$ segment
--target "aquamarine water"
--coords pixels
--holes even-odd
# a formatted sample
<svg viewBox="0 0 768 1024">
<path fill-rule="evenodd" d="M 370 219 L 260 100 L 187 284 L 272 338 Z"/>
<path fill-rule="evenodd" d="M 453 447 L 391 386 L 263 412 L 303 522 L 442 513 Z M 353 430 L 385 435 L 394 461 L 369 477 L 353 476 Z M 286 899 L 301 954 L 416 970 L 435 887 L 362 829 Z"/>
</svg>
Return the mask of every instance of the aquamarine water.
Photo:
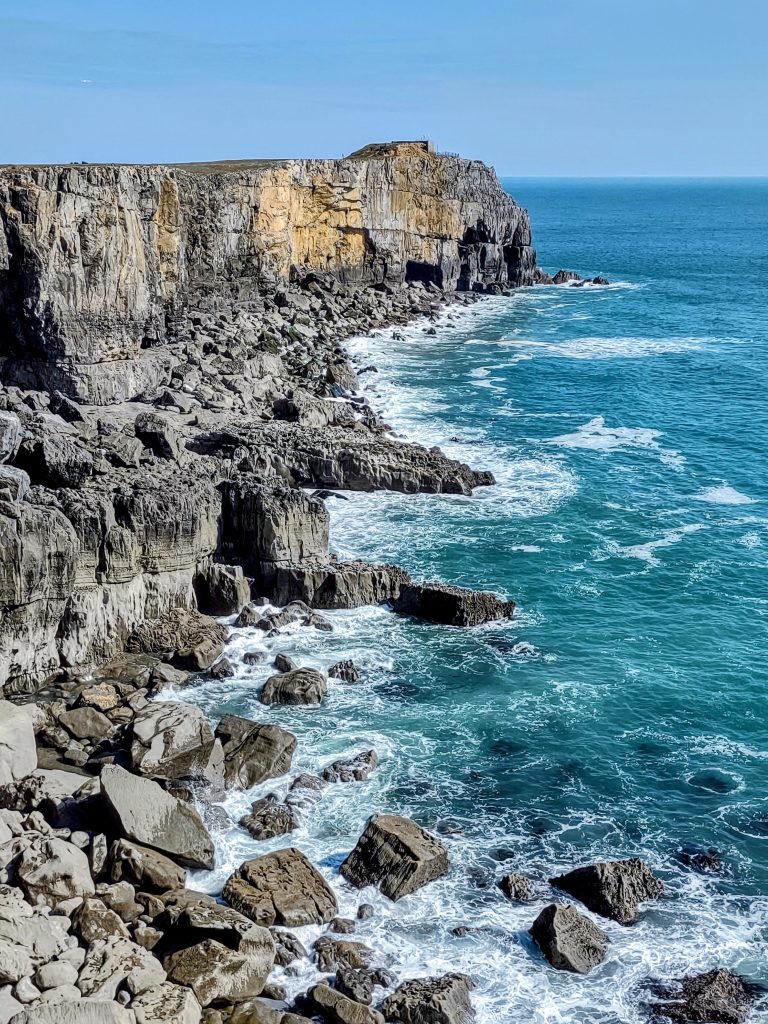
<svg viewBox="0 0 768 1024">
<path fill-rule="evenodd" d="M 236 680 L 204 685 L 193 695 L 214 717 L 225 709 L 284 724 L 300 737 L 296 769 L 317 769 L 343 753 L 375 746 L 382 765 L 367 784 L 332 786 L 291 839 L 323 867 L 349 913 L 361 898 L 376 902 L 377 914 L 358 935 L 388 958 L 401 978 L 461 968 L 474 976 L 479 1022 L 640 1022 L 645 980 L 725 965 L 768 984 L 768 727 L 767 723 L 768 411 L 768 181 L 535 181 L 506 183 L 531 214 L 541 264 L 553 271 L 562 266 L 611 278 L 611 287 L 548 287 L 486 300 L 467 311 L 447 310 L 430 337 L 422 325 L 352 341 L 355 358 L 380 370 L 365 376 L 367 396 L 399 434 L 493 471 L 499 483 L 470 497 L 350 494 L 331 501 L 334 546 L 341 555 L 396 561 L 415 575 L 496 590 L 519 603 L 514 622 L 465 631 L 409 622 L 378 608 L 333 614 L 334 634 L 299 631 L 275 640 L 240 630 L 233 650 L 286 650 L 303 663 L 324 667 L 351 655 L 365 671 L 361 686 L 334 685 L 322 708 L 264 709 L 256 699 L 268 667 L 239 665 Z M 592 860 L 632 855 L 647 858 L 667 884 L 667 895 L 628 929 L 601 920 L 612 941 L 607 962 L 585 979 L 555 972 L 542 961 L 525 931 L 551 897 L 546 877 Z M 373 809 L 407 813 L 445 836 L 454 863 L 449 876 L 395 905 L 347 887 L 336 870 Z M 285 843 L 257 843 L 234 826 L 219 834 L 220 864 L 197 884 L 213 890 L 243 858 Z M 516 907 L 503 899 L 494 881 L 513 868 L 540 880 L 537 904 Z M 721 873 L 700 874 L 679 863 L 678 850 L 688 842 L 717 848 L 726 866 Z M 226 807 L 236 819 L 254 793 L 230 797 Z M 286 980 L 296 991 L 313 976 L 307 966 Z M 284 792 L 288 779 L 258 790 Z"/>
</svg>

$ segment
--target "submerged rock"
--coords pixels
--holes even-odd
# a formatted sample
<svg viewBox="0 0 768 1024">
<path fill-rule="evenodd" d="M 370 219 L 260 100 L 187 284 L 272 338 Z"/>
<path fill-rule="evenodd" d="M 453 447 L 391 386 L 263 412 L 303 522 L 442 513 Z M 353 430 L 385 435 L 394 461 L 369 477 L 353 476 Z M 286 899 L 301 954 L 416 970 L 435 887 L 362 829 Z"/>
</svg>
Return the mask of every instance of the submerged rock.
<svg viewBox="0 0 768 1024">
<path fill-rule="evenodd" d="M 360 781 L 366 780 L 378 765 L 378 756 L 375 750 L 363 751 L 350 759 L 340 759 L 325 768 L 322 773 L 323 780 L 330 783 Z"/>
<path fill-rule="evenodd" d="M 319 671 L 309 668 L 299 668 L 271 676 L 266 682 L 259 696 L 259 700 L 264 704 L 303 705 L 320 703 L 327 692 L 327 684 L 324 676 Z"/>
<path fill-rule="evenodd" d="M 499 887 L 508 899 L 514 902 L 526 902 L 534 899 L 534 891 L 533 886 L 530 880 L 524 876 L 516 873 L 510 873 L 501 878 L 499 882 Z"/>
<path fill-rule="evenodd" d="M 599 863 L 583 867 L 550 879 L 551 884 L 579 900 L 593 912 L 612 919 L 623 925 L 631 924 L 636 918 L 637 909 L 642 902 L 660 898 L 664 892 L 664 886 L 653 874 L 649 866 L 637 858 L 620 861 Z"/>
<path fill-rule="evenodd" d="M 293 809 L 287 804 L 280 801 L 273 794 L 252 803 L 251 812 L 239 820 L 239 824 L 249 832 L 254 839 L 263 840 L 290 832 L 298 827 L 299 821 Z"/>
<path fill-rule="evenodd" d="M 530 930 L 531 935 L 550 964 L 557 969 L 586 974 L 599 964 L 604 958 L 609 942 L 607 935 L 590 920 L 570 906 L 557 906 L 553 904 L 541 911 Z"/>
<path fill-rule="evenodd" d="M 376 885 L 384 895 L 395 901 L 440 877 L 449 870 L 448 850 L 441 843 L 410 819 L 392 815 L 372 815 L 355 847 L 342 864 L 340 870 L 344 877 L 359 888 L 369 885 Z"/>
<path fill-rule="evenodd" d="M 719 1022 L 723 1024 L 742 1024 L 748 1017 L 753 1000 L 752 992 L 742 979 L 728 970 L 720 969 L 685 978 L 672 986 L 656 986 L 656 992 L 663 1001 L 651 1004 L 651 1009 L 658 1015 L 683 1024 L 690 1022 Z"/>
<path fill-rule="evenodd" d="M 354 662 L 350 659 L 346 659 L 335 663 L 328 671 L 329 678 L 336 678 L 348 683 L 354 683 L 360 681 L 360 673 Z"/>
</svg>

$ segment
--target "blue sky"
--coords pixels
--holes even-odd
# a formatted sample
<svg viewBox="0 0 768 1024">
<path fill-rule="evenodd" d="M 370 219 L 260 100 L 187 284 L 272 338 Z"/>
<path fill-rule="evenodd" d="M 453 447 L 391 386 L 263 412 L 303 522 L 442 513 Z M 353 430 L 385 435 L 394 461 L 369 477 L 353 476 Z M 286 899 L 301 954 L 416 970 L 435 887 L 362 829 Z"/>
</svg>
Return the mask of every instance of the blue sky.
<svg viewBox="0 0 768 1024">
<path fill-rule="evenodd" d="M 479 2 L 391 0 L 374 5 L 344 0 L 271 0 L 133 0 L 125 5 L 103 0 L 31 0 L 28 9 L 0 0 L 0 94 L 3 104 L 0 162 L 120 161 L 143 162 L 278 156 L 339 156 L 373 140 L 430 136 L 444 149 L 487 160 L 503 175 L 762 175 L 768 173 L 768 0 L 502 0 Z"/>
</svg>

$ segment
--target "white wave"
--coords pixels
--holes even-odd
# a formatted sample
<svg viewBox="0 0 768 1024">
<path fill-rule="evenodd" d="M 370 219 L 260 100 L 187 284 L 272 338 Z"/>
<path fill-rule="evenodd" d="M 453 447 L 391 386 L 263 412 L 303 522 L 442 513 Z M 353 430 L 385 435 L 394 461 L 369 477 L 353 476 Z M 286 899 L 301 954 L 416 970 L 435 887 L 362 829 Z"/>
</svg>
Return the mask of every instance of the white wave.
<svg viewBox="0 0 768 1024">
<path fill-rule="evenodd" d="M 710 337 L 692 337 L 661 339 L 640 336 L 614 337 L 594 337 L 576 338 L 555 342 L 517 338 L 505 338 L 497 343 L 504 348 L 519 351 L 522 357 L 529 358 L 541 357 L 585 360 L 627 358 L 643 358 L 692 351 L 698 351 L 711 344 L 724 342 L 730 339 Z"/>
<path fill-rule="evenodd" d="M 563 448 L 580 449 L 608 452 L 636 449 L 645 449 L 657 452 L 661 461 L 679 469 L 685 462 L 684 457 L 678 452 L 671 449 L 663 449 L 658 440 L 664 436 L 663 432 L 651 428 L 633 427 L 607 427 L 603 416 L 599 416 L 580 426 L 572 433 L 560 435 L 550 439 L 549 443 Z"/>
<path fill-rule="evenodd" d="M 660 561 L 656 556 L 657 551 L 679 543 L 688 535 L 705 528 L 704 524 L 689 524 L 676 529 L 668 530 L 662 537 L 639 544 L 624 546 L 612 541 L 608 542 L 606 549 L 609 554 L 620 557 L 638 559 L 645 562 L 651 567 L 661 565 Z"/>
<path fill-rule="evenodd" d="M 693 496 L 695 500 L 722 505 L 742 505 L 755 504 L 756 500 L 741 492 L 735 489 L 723 481 L 721 484 L 712 486 Z"/>
</svg>

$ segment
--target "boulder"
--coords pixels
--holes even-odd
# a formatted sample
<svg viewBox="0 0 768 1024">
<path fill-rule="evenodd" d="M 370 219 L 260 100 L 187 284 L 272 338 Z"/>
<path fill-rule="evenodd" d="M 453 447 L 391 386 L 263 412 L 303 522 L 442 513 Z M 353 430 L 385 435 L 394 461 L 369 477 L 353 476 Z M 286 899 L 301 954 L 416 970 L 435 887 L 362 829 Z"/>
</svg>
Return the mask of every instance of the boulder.
<svg viewBox="0 0 768 1024">
<path fill-rule="evenodd" d="M 322 983 L 314 986 L 306 995 L 305 1000 L 308 1011 L 330 1024 L 385 1024 L 385 1019 L 382 1014 L 368 1006 L 353 1000 L 339 990 L 332 988 L 327 984 Z"/>
<path fill-rule="evenodd" d="M 17 1019 L 18 1015 L 23 1013 L 25 1005 L 14 996 L 14 987 L 10 985 L 0 985 L 0 1024 L 4 1024 L 13 1019 Z M 21 1020 L 29 1021 L 30 1017 L 22 1017 Z"/>
<path fill-rule="evenodd" d="M 176 985 L 169 982 L 165 982 L 142 993 L 131 1002 L 131 1011 L 135 1014 L 136 1024 L 201 1024 L 201 1006 L 192 991 L 188 988 Z"/>
<path fill-rule="evenodd" d="M 213 843 L 198 813 L 193 807 L 166 793 L 157 783 L 133 775 L 116 765 L 108 765 L 103 768 L 100 779 L 101 794 L 114 827 L 119 836 L 166 854 L 186 867 L 211 869 L 215 858 Z"/>
<path fill-rule="evenodd" d="M 370 966 L 374 954 L 367 946 L 359 942 L 333 938 L 325 934 L 317 940 L 314 946 L 319 970 L 323 973 L 332 973 L 339 969 L 362 969 Z"/>
<path fill-rule="evenodd" d="M 476 1019 L 469 994 L 473 987 L 470 977 L 464 974 L 452 973 L 443 976 L 412 980 L 403 984 L 391 995 L 385 999 L 382 1008 L 388 1022 L 400 1024 L 469 1024 Z"/>
<path fill-rule="evenodd" d="M 579 913 L 571 906 L 557 906 L 553 904 L 541 911 L 530 930 L 531 935 L 550 964 L 557 969 L 586 974 L 603 961 L 609 942 L 607 935 L 589 919 Z"/>
<path fill-rule="evenodd" d="M 293 809 L 287 804 L 280 801 L 275 795 L 271 794 L 266 797 L 255 801 L 252 805 L 251 812 L 240 819 L 239 824 L 249 832 L 254 839 L 263 840 L 291 832 L 298 827 L 299 821 Z"/>
<path fill-rule="evenodd" d="M 259 700 L 264 704 L 300 705 L 319 704 L 327 691 L 327 684 L 323 674 L 312 668 L 300 668 L 294 670 L 273 675 L 266 682 L 259 696 Z"/>
<path fill-rule="evenodd" d="M 193 609 L 176 608 L 161 618 L 144 622 L 136 628 L 128 639 L 126 646 L 129 652 L 170 656 L 176 667 L 192 671 L 205 671 L 221 656 L 228 634 L 227 627 Z"/>
<path fill-rule="evenodd" d="M 159 458 L 177 461 L 180 455 L 181 447 L 178 433 L 171 423 L 163 416 L 153 412 L 141 412 L 136 418 L 134 425 L 136 437 Z"/>
<path fill-rule="evenodd" d="M 0 500 L 15 502 L 23 501 L 27 497 L 31 482 L 28 474 L 18 467 L 0 464 Z"/>
<path fill-rule="evenodd" d="M 234 950 L 213 939 L 208 939 L 170 955 L 165 961 L 169 979 L 192 990 L 202 1007 L 221 1002 L 236 1003 L 261 993 L 274 960 L 274 949 L 269 933 L 262 930 L 269 941 L 265 941 L 262 949 Z"/>
<path fill-rule="evenodd" d="M 534 893 L 533 886 L 530 880 L 521 874 L 511 873 L 502 877 L 499 882 L 499 887 L 507 898 L 514 902 L 528 902 L 534 898 Z"/>
<path fill-rule="evenodd" d="M 227 785 L 242 788 L 249 788 L 262 782 L 285 774 L 290 770 L 293 754 L 296 748 L 296 736 L 274 724 L 260 724 L 237 716 L 226 715 L 216 728 L 215 735 L 222 742 L 224 754 L 224 774 Z"/>
<path fill-rule="evenodd" d="M 41 991 L 66 985 L 74 985 L 78 977 L 78 971 L 75 966 L 64 961 L 53 961 L 39 967 L 35 974 L 34 980 L 36 985 Z"/>
<path fill-rule="evenodd" d="M 24 441 L 16 456 L 16 464 L 28 474 L 32 483 L 53 489 L 60 488 L 80 488 L 93 473 L 93 458 L 89 451 L 71 437 L 60 433 L 29 439 Z"/>
<path fill-rule="evenodd" d="M 565 284 L 572 282 L 577 282 L 581 280 L 581 276 L 576 272 L 560 269 L 554 276 L 552 280 L 554 284 L 558 285 Z"/>
<path fill-rule="evenodd" d="M 349 882 L 361 888 L 367 885 L 376 885 L 384 895 L 395 901 L 445 874 L 449 867 L 448 851 L 441 843 L 410 819 L 392 815 L 372 815 L 355 847 L 340 867 L 340 871 Z"/>
<path fill-rule="evenodd" d="M 194 586 L 199 610 L 205 614 L 215 616 L 238 614 L 250 601 L 250 585 L 240 566 L 230 566 L 213 563 L 195 577 Z"/>
<path fill-rule="evenodd" d="M 396 612 L 442 624 L 463 627 L 475 626 L 491 621 L 513 617 L 514 602 L 502 600 L 492 593 L 451 586 L 440 583 L 408 583 L 401 588 L 399 596 L 393 601 L 393 607 Z"/>
<path fill-rule="evenodd" d="M 58 716 L 59 723 L 76 739 L 97 742 L 109 736 L 115 729 L 114 725 L 106 715 L 93 708 L 87 707 L 81 707 L 63 712 Z"/>
<path fill-rule="evenodd" d="M 167 778 L 192 777 L 206 772 L 210 761 L 214 743 L 214 736 L 204 713 L 196 706 L 174 701 L 150 702 L 135 715 L 131 728 L 131 755 L 133 770 L 142 775 Z"/>
<path fill-rule="evenodd" d="M 349 683 L 354 683 L 360 681 L 360 673 L 353 661 L 349 659 L 345 659 L 336 663 L 327 671 L 330 678 L 334 678 Z"/>
<path fill-rule="evenodd" d="M 35 967 L 29 950 L 23 946 L 15 944 L 4 938 L 0 938 L 0 985 L 15 984 L 23 978 L 29 977 L 34 973 Z"/>
<path fill-rule="evenodd" d="M 43 902 L 52 907 L 63 900 L 91 895 L 95 892 L 87 855 L 74 845 L 56 837 L 50 836 L 34 841 L 23 850 L 15 873 L 20 884 L 31 903 Z"/>
<path fill-rule="evenodd" d="M 657 1014 L 682 1024 L 689 1022 L 719 1022 L 723 1024 L 742 1024 L 748 1017 L 753 1000 L 752 990 L 737 976 L 724 968 L 684 978 L 674 986 L 656 986 L 656 992 L 664 1001 L 652 1004 L 653 1011 Z"/>
<path fill-rule="evenodd" d="M 222 894 L 224 899 L 238 911 L 260 925 L 295 927 L 307 924 L 327 923 L 337 914 L 338 908 L 335 895 L 325 879 L 301 852 L 293 848 L 287 848 L 244 862 L 236 873 L 227 881 Z"/>
<path fill-rule="evenodd" d="M 627 926 L 635 921 L 638 906 L 643 902 L 660 898 L 664 891 L 663 884 L 653 874 L 649 866 L 639 859 L 634 858 L 622 861 L 599 863 L 583 867 L 550 879 L 551 884 L 579 900 L 593 912 Z"/>
<path fill-rule="evenodd" d="M 334 985 L 335 989 L 358 1003 L 369 1005 L 373 1002 L 374 983 L 370 973 L 366 970 L 362 969 L 339 968 L 335 974 Z"/>
<path fill-rule="evenodd" d="M 0 700 L 0 785 L 16 782 L 37 769 L 37 756 L 35 736 L 31 718 L 23 708 L 4 700 Z"/>
<path fill-rule="evenodd" d="M 18 416 L 14 413 L 6 411 L 0 411 L 0 464 L 12 460 L 18 450 L 22 436 L 22 427 Z"/>
<path fill-rule="evenodd" d="M 24 1010 L 11 1018 L 9 1024 L 134 1024 L 135 1018 L 131 1012 L 115 1001 L 87 998 L 72 1002 L 46 1005 L 38 1003 Z"/>
<path fill-rule="evenodd" d="M 89 948 L 78 978 L 78 986 L 83 996 L 98 999 L 113 1000 L 124 986 L 134 997 L 166 981 L 166 973 L 161 964 L 151 953 L 125 937 L 111 937 L 94 941 Z"/>
<path fill-rule="evenodd" d="M 363 751 L 351 758 L 337 760 L 323 770 L 322 777 L 325 781 L 330 783 L 360 781 L 366 780 L 378 764 L 378 756 L 375 750 Z"/>
<path fill-rule="evenodd" d="M 171 890 L 185 887 L 187 872 L 167 856 L 149 848 L 122 838 L 113 843 L 109 851 L 110 877 L 113 882 L 127 881 L 140 891 L 152 893 L 161 893 Z"/>
<path fill-rule="evenodd" d="M 118 914 L 107 906 L 102 900 L 94 897 L 85 899 L 79 908 L 75 910 L 72 916 L 72 929 L 85 945 L 89 946 L 96 941 L 117 937 L 126 938 L 130 937 L 128 929 Z"/>
<path fill-rule="evenodd" d="M 275 963 L 279 966 L 285 967 L 297 960 L 303 959 L 308 956 L 307 950 L 294 933 L 271 927 L 270 932 L 275 943 Z"/>
</svg>

